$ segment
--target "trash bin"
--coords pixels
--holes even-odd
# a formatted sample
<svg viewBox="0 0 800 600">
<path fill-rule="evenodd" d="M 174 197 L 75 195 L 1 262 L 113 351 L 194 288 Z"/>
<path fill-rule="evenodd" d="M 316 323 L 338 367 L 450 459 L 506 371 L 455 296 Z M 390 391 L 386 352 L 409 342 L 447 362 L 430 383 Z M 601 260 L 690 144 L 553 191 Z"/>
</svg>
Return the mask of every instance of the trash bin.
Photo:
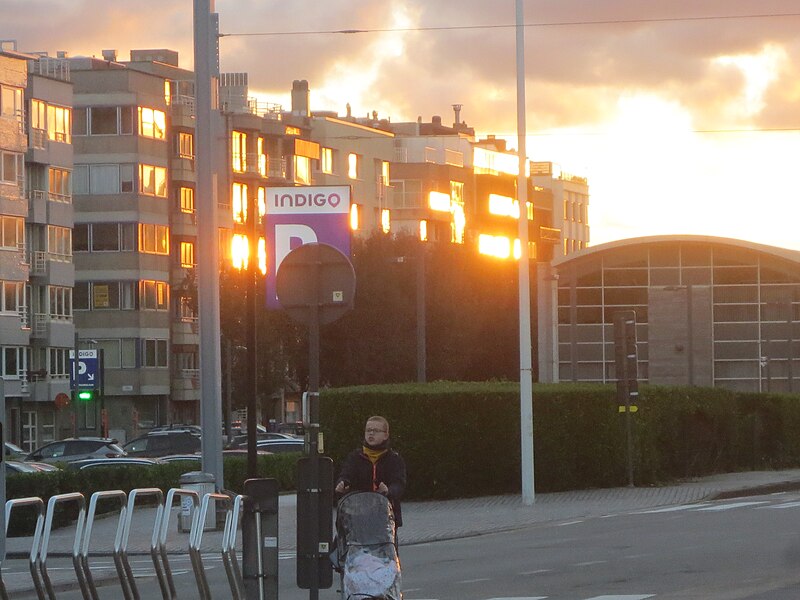
<svg viewBox="0 0 800 600">
<path fill-rule="evenodd" d="M 213 474 L 197 471 L 182 474 L 179 479 L 179 488 L 190 490 L 197 492 L 199 497 L 198 511 L 204 496 L 209 493 L 214 493 L 215 489 L 215 478 Z M 178 532 L 190 532 L 193 516 L 193 502 L 191 497 L 187 496 L 181 496 L 181 507 L 178 522 Z M 212 502 L 206 515 L 206 520 L 204 526 L 204 531 L 215 529 L 216 524 L 215 509 L 214 503 Z"/>
</svg>

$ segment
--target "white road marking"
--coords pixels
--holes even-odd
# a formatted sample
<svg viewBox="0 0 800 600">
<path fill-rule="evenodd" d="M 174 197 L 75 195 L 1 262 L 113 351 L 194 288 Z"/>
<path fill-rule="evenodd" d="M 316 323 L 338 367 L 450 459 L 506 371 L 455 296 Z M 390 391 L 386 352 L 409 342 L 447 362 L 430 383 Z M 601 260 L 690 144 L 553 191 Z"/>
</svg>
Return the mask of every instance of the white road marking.
<svg viewBox="0 0 800 600">
<path fill-rule="evenodd" d="M 710 506 L 698 509 L 698 511 L 711 511 L 709 512 L 723 511 L 742 507 L 759 505 L 767 503 L 767 501 L 744 501 L 742 502 L 737 502 L 726 504 Z"/>
<path fill-rule="evenodd" d="M 778 504 L 757 507 L 757 509 L 777 509 L 792 508 L 800 506 L 800 501 L 795 501 L 793 502 L 789 502 Z"/>
<path fill-rule="evenodd" d="M 577 524 L 584 522 L 584 520 L 573 520 L 575 521 L 570 521 L 562 523 L 559 523 L 555 526 L 565 526 Z"/>
<path fill-rule="evenodd" d="M 698 509 L 702 507 L 708 506 L 708 503 L 701 503 L 699 504 L 694 504 L 675 506 L 657 509 L 643 511 L 632 513 L 635 514 L 652 514 L 673 512 Z"/>
<path fill-rule="evenodd" d="M 461 584 L 468 584 L 482 582 L 487 581 L 491 581 L 491 579 L 489 578 L 475 578 L 477 579 L 473 579 L 458 581 L 454 583 Z"/>
<path fill-rule="evenodd" d="M 520 572 L 519 575 L 523 576 L 527 576 L 541 574 L 548 573 L 554 571 L 551 569 L 539 569 L 537 570 L 524 572 Z"/>
<path fill-rule="evenodd" d="M 605 564 L 609 561 L 603 560 L 599 560 L 597 561 L 591 561 L 576 563 L 575 563 L 570 566 L 581 567 L 594 565 L 601 564 Z"/>
<path fill-rule="evenodd" d="M 529 597 L 499 597 L 487 599 L 488 600 L 546 600 L 547 596 L 539 596 L 533 597 L 527 596 Z"/>
<path fill-rule="evenodd" d="M 646 594 L 644 595 L 604 595 L 585 599 L 587 600 L 645 600 L 656 596 L 653 594 Z"/>
</svg>

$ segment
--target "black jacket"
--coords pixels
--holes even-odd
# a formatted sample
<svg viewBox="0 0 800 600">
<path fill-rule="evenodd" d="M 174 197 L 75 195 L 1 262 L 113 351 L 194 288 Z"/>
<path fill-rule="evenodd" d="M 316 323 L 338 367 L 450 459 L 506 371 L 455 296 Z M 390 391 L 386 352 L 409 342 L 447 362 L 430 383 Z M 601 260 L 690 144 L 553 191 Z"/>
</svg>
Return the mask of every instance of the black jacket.
<svg viewBox="0 0 800 600">
<path fill-rule="evenodd" d="M 351 452 L 344 461 L 338 481 L 343 481 L 349 484 L 351 491 L 376 491 L 377 486 L 382 482 L 388 487 L 388 497 L 391 502 L 395 517 L 396 526 L 402 526 L 402 517 L 400 501 L 403 495 L 406 484 L 406 468 L 402 457 L 391 448 L 378 459 L 374 466 L 360 448 Z"/>
</svg>

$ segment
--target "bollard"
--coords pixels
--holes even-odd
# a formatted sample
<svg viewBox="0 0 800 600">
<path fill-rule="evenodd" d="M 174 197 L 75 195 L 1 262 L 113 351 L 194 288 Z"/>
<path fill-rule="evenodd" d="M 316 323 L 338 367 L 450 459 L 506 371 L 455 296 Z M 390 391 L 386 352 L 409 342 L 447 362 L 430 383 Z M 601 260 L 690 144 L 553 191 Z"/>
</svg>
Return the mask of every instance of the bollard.
<svg viewBox="0 0 800 600">
<path fill-rule="evenodd" d="M 277 479 L 247 479 L 244 484 L 244 496 L 242 520 L 242 573 L 246 600 L 259 600 L 278 597 L 278 495 L 279 487 Z"/>
</svg>

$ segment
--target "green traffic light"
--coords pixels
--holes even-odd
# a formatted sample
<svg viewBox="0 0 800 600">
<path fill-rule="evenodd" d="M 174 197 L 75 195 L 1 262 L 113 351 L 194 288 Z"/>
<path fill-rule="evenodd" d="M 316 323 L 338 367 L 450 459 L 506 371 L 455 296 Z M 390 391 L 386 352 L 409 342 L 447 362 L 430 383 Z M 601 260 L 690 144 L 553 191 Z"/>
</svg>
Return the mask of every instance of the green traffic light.
<svg viewBox="0 0 800 600">
<path fill-rule="evenodd" d="M 79 400 L 85 401 L 89 401 L 93 399 L 94 395 L 94 390 L 83 390 L 78 392 L 77 396 Z"/>
</svg>

